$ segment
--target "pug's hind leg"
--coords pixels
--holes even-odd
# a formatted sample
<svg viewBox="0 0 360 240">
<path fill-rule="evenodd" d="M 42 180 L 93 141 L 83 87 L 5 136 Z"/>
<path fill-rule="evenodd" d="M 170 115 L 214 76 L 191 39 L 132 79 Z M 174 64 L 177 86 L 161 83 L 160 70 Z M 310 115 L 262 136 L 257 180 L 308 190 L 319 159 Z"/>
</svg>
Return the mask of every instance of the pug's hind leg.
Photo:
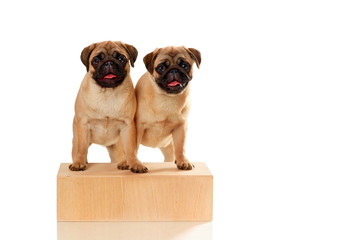
<svg viewBox="0 0 360 240">
<path fill-rule="evenodd" d="M 122 146 L 121 140 L 119 139 L 117 143 L 113 144 L 114 145 L 107 146 L 107 150 L 108 150 L 111 161 L 111 163 L 119 163 L 123 161 L 124 153 Z"/>
<path fill-rule="evenodd" d="M 173 162 L 173 163 L 175 162 L 175 158 L 174 147 L 173 141 L 171 141 L 166 147 L 160 148 L 160 149 L 164 156 L 164 162 Z"/>
<path fill-rule="evenodd" d="M 127 170 L 129 169 L 129 165 L 128 165 L 126 160 L 124 157 L 124 153 L 121 140 L 119 139 L 117 143 L 113 145 L 107 147 L 111 160 L 112 163 L 118 163 L 117 168 L 123 170 Z"/>
</svg>

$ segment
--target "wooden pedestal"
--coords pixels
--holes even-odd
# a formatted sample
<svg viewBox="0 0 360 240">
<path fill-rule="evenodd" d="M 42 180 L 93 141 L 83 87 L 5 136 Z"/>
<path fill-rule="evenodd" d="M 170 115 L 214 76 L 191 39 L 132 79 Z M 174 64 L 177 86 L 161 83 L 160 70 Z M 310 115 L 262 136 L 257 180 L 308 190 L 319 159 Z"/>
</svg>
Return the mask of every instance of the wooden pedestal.
<svg viewBox="0 0 360 240">
<path fill-rule="evenodd" d="M 177 170 L 175 163 L 144 163 L 150 171 L 144 174 L 136 174 L 129 171 L 118 170 L 116 163 L 90 163 L 84 172 L 73 172 L 68 169 L 69 164 L 62 163 L 60 167 L 57 178 L 57 221 L 64 221 L 212 221 L 213 193 L 213 178 L 205 163 L 194 163 L 195 169 L 188 171 Z"/>
</svg>

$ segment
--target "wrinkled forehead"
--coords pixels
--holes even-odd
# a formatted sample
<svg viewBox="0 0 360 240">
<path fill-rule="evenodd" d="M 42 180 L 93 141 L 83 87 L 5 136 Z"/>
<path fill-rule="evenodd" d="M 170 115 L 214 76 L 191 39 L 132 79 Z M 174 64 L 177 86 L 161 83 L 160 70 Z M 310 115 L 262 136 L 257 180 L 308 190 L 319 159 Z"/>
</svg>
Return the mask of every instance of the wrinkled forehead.
<svg viewBox="0 0 360 240">
<path fill-rule="evenodd" d="M 156 59 L 155 60 L 155 65 L 166 62 L 171 63 L 175 63 L 182 59 L 183 60 L 185 60 L 191 63 L 191 59 L 189 55 L 183 47 L 167 47 L 160 50 L 158 55 Z"/>
<path fill-rule="evenodd" d="M 102 53 L 106 55 L 113 55 L 114 52 L 118 52 L 128 57 L 126 50 L 120 46 L 112 42 L 102 42 L 98 44 L 94 50 L 91 55 L 93 57 L 98 55 Z"/>
</svg>

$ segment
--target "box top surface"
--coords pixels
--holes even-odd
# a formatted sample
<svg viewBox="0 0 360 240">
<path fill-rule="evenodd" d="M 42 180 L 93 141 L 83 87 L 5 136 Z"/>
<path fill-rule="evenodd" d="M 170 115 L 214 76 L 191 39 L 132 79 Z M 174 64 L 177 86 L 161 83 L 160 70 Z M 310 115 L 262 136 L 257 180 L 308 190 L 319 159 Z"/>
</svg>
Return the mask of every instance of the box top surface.
<svg viewBox="0 0 360 240">
<path fill-rule="evenodd" d="M 146 173 L 133 173 L 129 170 L 117 170 L 117 163 L 88 163 L 86 171 L 77 171 L 79 172 L 69 170 L 70 163 L 61 163 L 60 168 L 58 173 L 58 177 L 116 177 L 132 177 L 130 176 L 137 177 L 160 176 L 212 176 L 207 166 L 204 162 L 195 162 L 193 163 L 195 167 L 193 169 L 188 171 L 184 170 L 179 170 L 174 163 L 166 162 L 158 163 L 142 163 L 150 170 Z"/>
</svg>

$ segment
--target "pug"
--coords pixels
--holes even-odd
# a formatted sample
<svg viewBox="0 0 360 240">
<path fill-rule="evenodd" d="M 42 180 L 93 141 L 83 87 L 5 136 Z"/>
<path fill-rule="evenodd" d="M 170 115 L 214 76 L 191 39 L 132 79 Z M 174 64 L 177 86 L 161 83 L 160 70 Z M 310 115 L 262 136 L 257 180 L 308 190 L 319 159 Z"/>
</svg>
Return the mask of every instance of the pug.
<svg viewBox="0 0 360 240">
<path fill-rule="evenodd" d="M 188 121 L 187 121 L 190 105 L 189 93 L 190 91 L 190 82 L 192 79 L 194 62 L 199 69 L 201 61 L 201 55 L 199 51 L 193 48 L 179 47 L 171 47 L 159 48 L 146 55 L 143 60 L 148 71 L 141 77 L 136 85 L 135 90 L 138 106 L 135 118 L 137 129 L 137 140 L 138 144 L 155 148 L 160 148 L 164 156 L 164 162 L 175 162 L 178 168 L 182 170 L 191 170 L 193 166 L 188 160 L 185 155 L 185 141 Z"/>
<path fill-rule="evenodd" d="M 81 61 L 86 67 L 87 72 L 81 84 L 75 103 L 75 114 L 73 122 L 73 139 L 72 158 L 73 162 L 68 168 L 73 171 L 82 171 L 86 169 L 88 148 L 93 143 L 106 146 L 112 162 L 118 163 L 118 169 L 130 169 L 132 172 L 141 173 L 147 172 L 147 169 L 137 158 L 136 129 L 134 119 L 136 108 L 136 99 L 133 84 L 130 75 L 130 64 L 133 68 L 138 54 L 137 50 L 134 46 L 117 41 L 105 41 L 103 42 L 95 43 L 83 49 L 81 56 Z"/>
</svg>

